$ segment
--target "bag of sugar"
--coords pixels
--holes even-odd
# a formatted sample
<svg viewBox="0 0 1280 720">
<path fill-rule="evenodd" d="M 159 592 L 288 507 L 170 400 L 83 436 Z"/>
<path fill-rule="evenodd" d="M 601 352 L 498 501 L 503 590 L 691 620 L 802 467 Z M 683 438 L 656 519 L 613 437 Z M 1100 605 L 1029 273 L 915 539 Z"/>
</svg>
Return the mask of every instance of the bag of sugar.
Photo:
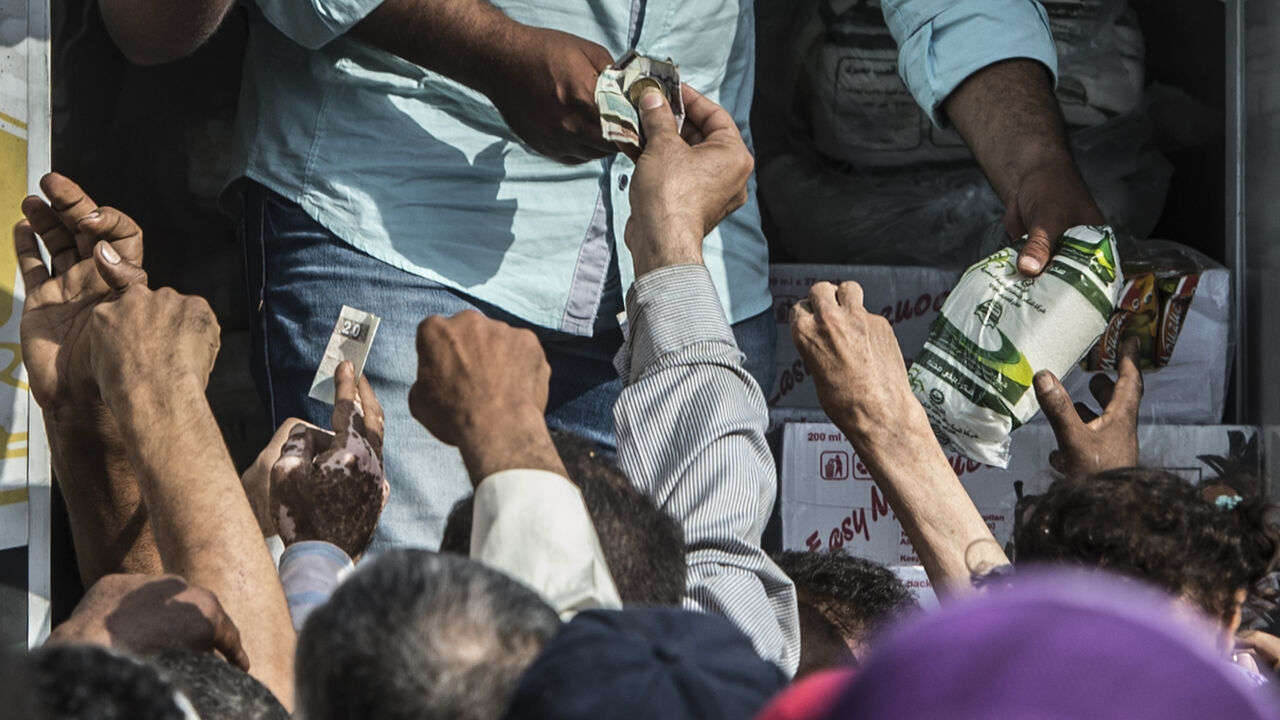
<svg viewBox="0 0 1280 720">
<path fill-rule="evenodd" d="M 946 301 L 932 327 L 927 341 L 908 373 L 913 391 L 925 408 L 942 447 L 995 467 L 1008 467 L 1011 432 L 1032 417 L 1039 409 L 1032 386 L 1033 373 L 1047 369 L 1062 377 L 1078 363 L 1106 329 L 1124 285 L 1114 235 L 1110 227 L 1080 226 L 1066 232 L 1057 252 L 1039 278 L 1024 277 L 1016 268 L 1018 247 L 1007 247 L 967 269 Z"/>
</svg>

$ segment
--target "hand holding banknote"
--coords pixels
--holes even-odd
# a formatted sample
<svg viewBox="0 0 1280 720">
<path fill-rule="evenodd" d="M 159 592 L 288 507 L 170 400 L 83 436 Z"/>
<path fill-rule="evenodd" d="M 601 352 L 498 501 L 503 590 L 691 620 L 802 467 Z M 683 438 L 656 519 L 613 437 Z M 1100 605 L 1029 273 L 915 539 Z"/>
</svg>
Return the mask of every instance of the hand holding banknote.
<svg viewBox="0 0 1280 720">
<path fill-rule="evenodd" d="M 668 265 L 702 263 L 701 242 L 710 231 L 747 200 L 746 186 L 754 162 L 730 113 L 686 85 L 682 87 L 685 116 L 683 134 L 662 92 L 656 88 L 646 88 L 639 99 L 640 116 L 647 143 L 638 158 L 630 187 L 631 214 L 626 226 L 624 239 L 634 258 L 636 276 Z"/>
<path fill-rule="evenodd" d="M 318 540 L 338 545 L 349 557 L 357 558 L 367 549 L 389 496 L 390 489 L 382 464 L 382 443 L 384 432 L 384 414 L 371 386 L 363 376 L 357 380 L 351 362 L 342 362 L 334 375 L 336 390 L 331 433 L 300 422 L 293 426 L 278 459 L 272 467 L 269 492 L 270 512 L 282 540 L 287 546 L 299 541 Z"/>
<path fill-rule="evenodd" d="M 502 73 L 492 73 L 483 90 L 490 98 L 514 133 L 534 150 L 560 162 L 574 164 L 614 154 L 617 149 L 603 138 L 594 94 L 598 75 L 613 61 L 610 52 L 598 44 L 564 32 L 520 25 L 512 35 L 513 43 L 505 50 L 514 56 Z"/>
</svg>

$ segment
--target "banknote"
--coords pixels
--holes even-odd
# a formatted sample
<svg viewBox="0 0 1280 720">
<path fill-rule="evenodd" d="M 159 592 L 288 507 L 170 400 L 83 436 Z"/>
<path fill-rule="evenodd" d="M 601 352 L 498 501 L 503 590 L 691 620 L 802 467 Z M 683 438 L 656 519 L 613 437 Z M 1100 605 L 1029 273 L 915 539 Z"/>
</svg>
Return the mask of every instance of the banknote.
<svg viewBox="0 0 1280 720">
<path fill-rule="evenodd" d="M 643 90 L 648 87 L 655 87 L 663 92 L 671 106 L 679 128 L 683 125 L 684 111 L 678 67 L 670 58 L 664 61 L 640 55 L 632 50 L 602 72 L 597 81 L 595 96 L 600 115 L 602 131 L 606 140 L 643 147 L 643 134 L 637 107 Z"/>
<path fill-rule="evenodd" d="M 353 364 L 356 377 L 361 375 L 381 318 L 370 313 L 343 305 L 308 396 L 329 404 L 334 404 L 335 392 L 334 376 L 339 365 L 344 361 L 349 361 Z"/>
</svg>

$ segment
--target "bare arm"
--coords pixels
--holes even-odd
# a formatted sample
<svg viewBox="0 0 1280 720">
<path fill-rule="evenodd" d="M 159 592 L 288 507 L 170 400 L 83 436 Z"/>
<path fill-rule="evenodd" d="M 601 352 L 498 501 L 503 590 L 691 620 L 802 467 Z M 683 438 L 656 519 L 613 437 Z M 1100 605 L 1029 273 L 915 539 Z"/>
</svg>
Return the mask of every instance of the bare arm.
<svg viewBox="0 0 1280 720">
<path fill-rule="evenodd" d="M 489 97 L 517 137 L 539 152 L 561 162 L 576 163 L 613 154 L 617 149 L 603 138 L 593 94 L 599 72 L 613 61 L 610 51 L 598 44 L 567 33 L 517 23 L 485 0 L 385 0 L 350 30 L 353 37 L 471 87 Z"/>
<path fill-rule="evenodd" d="M 40 181 L 48 202 L 32 195 L 21 204 L 26 219 L 14 229 L 15 250 L 22 270 L 26 295 L 21 326 L 22 350 L 33 396 L 42 409 L 51 448 L 52 465 L 68 511 L 82 582 L 89 588 L 107 573 L 159 573 L 160 563 L 133 474 L 110 412 L 106 409 L 88 372 L 83 334 L 89 309 L 106 296 L 110 288 L 95 268 L 92 253 L 96 243 L 103 240 L 128 261 L 142 262 L 142 232 L 129 217 L 111 208 L 99 208 L 78 185 L 61 175 L 49 174 Z M 54 259 L 52 273 L 41 257 L 38 236 Z M 120 283 L 145 282 L 145 272 L 113 278 Z"/>
<path fill-rule="evenodd" d="M 104 407 L 85 412 L 86 417 L 65 419 L 45 416 L 54 471 L 67 508 L 82 583 L 87 589 L 105 575 L 116 573 L 160 574 L 162 568 L 145 507 L 128 457 L 120 441 L 114 420 Z"/>
<path fill-rule="evenodd" d="M 902 355 L 891 327 L 884 319 L 863 309 L 861 287 L 851 282 L 838 287 L 822 282 L 793 310 L 792 325 L 794 340 L 817 384 L 820 403 L 834 423 L 845 433 L 865 463 L 907 534 L 932 583 L 941 595 L 968 588 L 971 571 L 1009 563 L 937 442 L 924 410 L 911 392 Z"/>
<path fill-rule="evenodd" d="M 234 4 L 234 0 L 100 0 L 99 5 L 105 25 L 113 40 L 130 61 L 140 65 L 158 64 L 179 59 L 192 53 L 213 35 Z"/>
<path fill-rule="evenodd" d="M 292 705 L 294 633 L 278 575 L 204 394 L 218 343 L 218 326 L 206 302 L 197 298 L 181 296 L 168 289 L 156 292 L 134 285 L 94 310 L 91 326 L 92 364 L 106 403 L 114 415 L 148 509 L 164 569 L 214 593 L 242 633 L 243 647 L 251 663 L 251 671 L 288 707 Z"/>
<path fill-rule="evenodd" d="M 1065 128 L 1047 69 L 1036 60 L 1014 59 L 991 64 L 968 77 L 948 96 L 943 106 L 946 114 L 967 143 L 1006 208 L 1005 225 L 1011 236 L 1030 235 L 1028 242 L 1019 258 L 1019 269 L 1026 275 L 1038 275 L 1047 263 L 1063 232 L 1074 226 L 1105 223 L 1103 217 L 1070 154 Z"/>
</svg>

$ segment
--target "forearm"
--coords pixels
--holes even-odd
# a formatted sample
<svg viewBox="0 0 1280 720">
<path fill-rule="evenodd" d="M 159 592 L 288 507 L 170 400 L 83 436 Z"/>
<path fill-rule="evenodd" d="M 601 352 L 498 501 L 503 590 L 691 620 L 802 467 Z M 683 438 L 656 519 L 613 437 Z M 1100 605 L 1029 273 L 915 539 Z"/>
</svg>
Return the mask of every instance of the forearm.
<svg viewBox="0 0 1280 720">
<path fill-rule="evenodd" d="M 943 106 L 947 116 L 968 145 L 1000 198 L 1007 200 L 1031 172 L 1046 170 L 1068 175 L 1073 182 L 1084 184 L 1071 156 L 1062 115 L 1052 88 L 1050 72 L 1040 62 L 1028 59 L 1009 59 L 987 66 L 968 77 L 946 99 Z M 1102 221 L 1100 212 L 1095 218 L 1081 218 L 1081 223 Z"/>
<path fill-rule="evenodd" d="M 500 81 L 505 66 L 514 61 L 510 53 L 519 43 L 519 24 L 509 18 L 486 0 L 385 0 L 349 31 L 352 37 L 487 94 L 493 82 Z"/>
<path fill-rule="evenodd" d="M 760 539 L 776 496 L 776 471 L 764 434 L 768 415 L 761 390 L 741 366 L 740 353 L 705 269 L 698 266 L 670 267 L 638 278 L 627 303 L 631 335 L 618 360 L 625 387 L 614 409 L 620 466 L 638 488 L 681 524 L 687 551 L 686 605 L 723 615 L 747 633 L 762 656 L 793 674 L 799 662 L 799 634 L 793 585 L 760 548 Z"/>
<path fill-rule="evenodd" d="M 922 408 L 915 404 L 895 419 L 893 426 L 881 425 L 868 434 L 860 428 L 841 428 L 851 440 L 907 535 L 929 578 L 941 596 L 971 588 L 970 580 L 972 571 L 1008 564 L 1008 560 L 953 470 L 947 457 L 937 442 Z"/>
<path fill-rule="evenodd" d="M 288 707 L 292 700 L 292 665 L 295 637 L 277 573 L 204 394 L 203 383 L 194 377 L 170 382 L 137 382 L 126 392 L 118 392 L 108 400 L 135 469 L 165 569 L 215 593 L 234 622 L 239 626 L 252 666 L 251 671 Z"/>
<path fill-rule="evenodd" d="M 132 62 L 143 65 L 163 63 L 185 57 L 201 46 L 218 28 L 230 9 L 234 4 L 234 0 L 100 0 L 99 6 L 107 30 L 119 48 Z"/>
<path fill-rule="evenodd" d="M 473 484 L 477 487 L 485 478 L 503 471 L 516 469 L 543 470 L 568 478 L 567 472 L 550 436 L 542 411 L 536 408 L 497 408 L 491 411 L 480 411 L 461 420 L 461 439 L 458 446 Z"/>
<path fill-rule="evenodd" d="M 82 583 L 88 589 L 104 575 L 116 573 L 159 574 L 162 569 L 148 517 L 132 467 L 109 412 L 102 407 L 68 416 L 45 415 L 54 472 L 67 509 Z"/>
</svg>

